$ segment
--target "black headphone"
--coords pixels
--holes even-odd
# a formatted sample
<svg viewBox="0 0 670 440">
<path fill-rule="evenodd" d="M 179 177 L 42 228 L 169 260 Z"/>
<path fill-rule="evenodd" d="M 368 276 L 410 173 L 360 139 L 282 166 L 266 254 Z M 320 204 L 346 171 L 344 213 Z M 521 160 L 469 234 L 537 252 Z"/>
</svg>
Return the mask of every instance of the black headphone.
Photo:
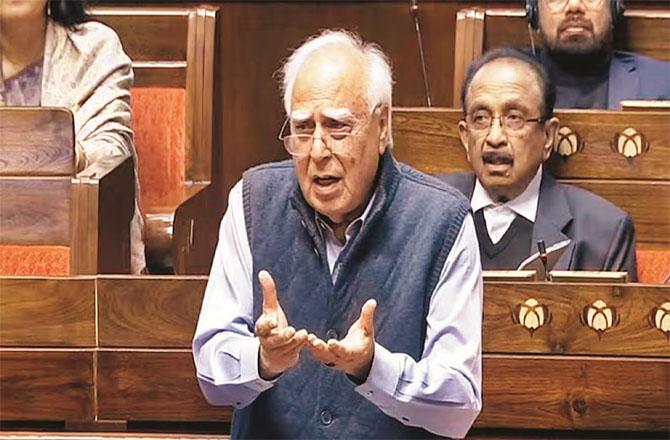
<svg viewBox="0 0 670 440">
<path fill-rule="evenodd" d="M 539 28 L 539 17 L 538 0 L 526 0 L 525 4 L 526 18 L 531 27 L 536 30 Z M 625 9 L 623 0 L 610 0 L 610 9 L 612 20 L 612 24 L 613 28 L 616 28 L 618 24 L 623 18 L 624 11 Z"/>
</svg>

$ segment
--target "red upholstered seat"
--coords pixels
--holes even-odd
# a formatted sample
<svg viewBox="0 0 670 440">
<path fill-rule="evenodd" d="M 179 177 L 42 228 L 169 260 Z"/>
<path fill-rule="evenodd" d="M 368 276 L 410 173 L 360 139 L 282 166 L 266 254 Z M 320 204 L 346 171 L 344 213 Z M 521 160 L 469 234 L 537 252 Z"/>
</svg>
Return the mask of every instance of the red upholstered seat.
<svg viewBox="0 0 670 440">
<path fill-rule="evenodd" d="M 183 195 L 183 186 L 185 179 L 185 144 L 185 89 L 177 88 L 140 87 L 132 89 L 132 104 L 134 139 L 138 158 L 138 170 L 143 211 L 150 212 L 154 207 L 175 206 L 180 202 Z"/>
<path fill-rule="evenodd" d="M 638 249 L 636 253 L 638 270 L 638 278 L 640 283 L 663 283 L 670 273 L 670 250 L 642 250 Z"/>
<path fill-rule="evenodd" d="M 5 276 L 63 276 L 70 275 L 70 249 L 66 246 L 17 245 L 0 245 L 0 275 Z"/>
</svg>

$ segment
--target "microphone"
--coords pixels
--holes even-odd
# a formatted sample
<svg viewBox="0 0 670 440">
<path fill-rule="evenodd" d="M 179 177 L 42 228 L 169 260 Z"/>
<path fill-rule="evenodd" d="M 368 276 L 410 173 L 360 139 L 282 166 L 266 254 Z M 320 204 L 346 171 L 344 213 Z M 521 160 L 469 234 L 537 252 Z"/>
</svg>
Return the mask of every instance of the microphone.
<svg viewBox="0 0 670 440">
<path fill-rule="evenodd" d="M 410 0 L 410 12 L 414 21 L 417 38 L 420 59 L 425 92 L 426 96 L 426 102 L 428 107 L 432 107 L 431 95 L 430 90 L 423 47 L 422 40 L 419 18 L 418 13 L 419 8 L 418 4 L 418 0 Z"/>
<path fill-rule="evenodd" d="M 551 281 L 551 276 L 549 272 L 548 267 L 546 247 L 544 240 L 537 240 L 537 246 L 540 260 L 543 266 L 545 273 L 545 281 Z"/>
<path fill-rule="evenodd" d="M 533 31 L 530 23 L 527 23 L 528 32 L 531 45 L 532 52 L 534 57 L 537 57 L 536 47 L 534 41 L 533 35 Z"/>
</svg>

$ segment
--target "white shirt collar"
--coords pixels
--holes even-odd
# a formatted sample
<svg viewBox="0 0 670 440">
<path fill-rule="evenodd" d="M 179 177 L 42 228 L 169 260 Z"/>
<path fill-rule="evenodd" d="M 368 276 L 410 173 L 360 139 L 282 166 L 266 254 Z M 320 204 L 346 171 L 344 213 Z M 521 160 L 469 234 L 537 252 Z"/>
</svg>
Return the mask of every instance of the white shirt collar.
<svg viewBox="0 0 670 440">
<path fill-rule="evenodd" d="M 503 204 L 493 200 L 477 178 L 475 186 L 471 200 L 471 207 L 473 212 L 491 205 L 496 206 L 504 206 L 534 223 L 536 218 L 539 198 L 539 193 L 542 175 L 542 166 L 539 166 L 535 175 L 526 188 L 519 196 Z"/>
</svg>

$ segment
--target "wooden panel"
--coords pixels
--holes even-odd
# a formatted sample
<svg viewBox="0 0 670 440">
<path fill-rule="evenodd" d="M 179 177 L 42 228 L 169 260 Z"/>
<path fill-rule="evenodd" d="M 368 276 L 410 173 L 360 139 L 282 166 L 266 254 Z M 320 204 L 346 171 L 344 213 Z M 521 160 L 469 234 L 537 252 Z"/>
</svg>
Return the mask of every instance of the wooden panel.
<svg viewBox="0 0 670 440">
<path fill-rule="evenodd" d="M 181 278 L 156 276 L 143 278 L 103 277 L 98 279 L 99 337 L 100 347 L 175 347 L 190 348 L 191 342 L 197 321 L 207 279 L 203 277 Z"/>
<path fill-rule="evenodd" d="M 0 178 L 0 238 L 0 243 L 45 244 L 70 244 L 70 221 L 71 181 L 70 177 L 54 178 L 8 178 Z"/>
<path fill-rule="evenodd" d="M 598 194 L 630 214 L 634 222 L 637 240 L 644 248 L 663 248 L 667 249 L 670 244 L 670 182 L 666 181 L 660 182 L 646 182 L 624 181 L 619 182 L 592 180 L 563 180 L 564 183 L 573 184 Z"/>
<path fill-rule="evenodd" d="M 185 88 L 186 67 L 162 65 L 161 64 L 147 65 L 145 64 L 137 67 L 133 64 L 134 78 L 134 87 L 174 87 Z"/>
<path fill-rule="evenodd" d="M 73 116 L 68 109 L 45 109 L 0 107 L 0 132 L 2 136 L 0 143 L 0 175 L 73 175 L 75 171 L 74 166 L 74 139 Z"/>
<path fill-rule="evenodd" d="M 536 353 L 653 356 L 670 357 L 670 345 L 665 334 L 651 325 L 648 318 L 653 309 L 670 300 L 670 286 L 643 286 L 632 284 L 613 286 L 589 284 L 527 283 L 498 283 L 485 283 L 483 342 L 483 351 L 489 353 Z M 602 301 L 613 310 L 613 327 L 601 334 L 588 327 L 582 317 L 584 309 L 598 300 Z M 520 324 L 524 322 L 531 324 L 535 316 L 542 316 L 546 323 L 533 332 Z M 538 305 L 533 309 L 521 306 L 529 299 L 534 299 Z"/>
<path fill-rule="evenodd" d="M 625 36 L 617 40 L 617 47 L 623 50 L 636 52 L 663 60 L 670 60 L 670 15 L 668 11 L 636 10 L 631 9 L 625 12 Z M 503 46 L 524 47 L 530 47 L 530 38 L 524 11 L 520 9 L 488 9 L 486 13 L 484 45 L 484 51 L 491 48 Z M 537 46 L 541 44 L 540 38 L 535 34 L 535 42 Z"/>
<path fill-rule="evenodd" d="M 485 355 L 483 361 L 483 411 L 474 426 L 478 427 L 534 429 L 624 430 L 666 431 L 670 428 L 668 414 L 670 406 L 670 361 L 654 359 L 644 360 L 632 358 L 621 358 Z"/>
<path fill-rule="evenodd" d="M 91 278 L 82 279 L 54 278 L 4 278 L 0 279 L 0 345 L 5 346 L 64 346 L 79 347 L 96 345 L 95 313 L 95 280 Z"/>
<path fill-rule="evenodd" d="M 22 350 L 0 349 L 0 395 L 0 419 L 4 421 L 11 420 L 93 420 L 94 415 L 93 378 L 93 352 L 85 350 Z"/>
<path fill-rule="evenodd" d="M 115 351 L 101 350 L 99 354 L 97 375 L 98 381 L 98 417 L 102 419 L 187 421 L 229 421 L 231 417 L 231 408 L 210 406 L 203 398 L 197 384 L 195 368 L 190 350 L 132 351 Z"/>
<path fill-rule="evenodd" d="M 130 262 L 131 258 L 131 223 L 135 207 L 135 178 L 133 158 L 129 157 L 124 159 L 119 158 L 119 162 L 104 175 L 97 173 L 94 180 L 98 198 L 97 214 L 98 226 L 97 254 L 95 256 L 97 263 L 96 273 L 101 274 L 127 274 L 131 272 Z"/>
<path fill-rule="evenodd" d="M 667 159 L 670 155 L 670 112 L 630 112 L 575 110 L 564 110 L 556 113 L 562 125 L 569 127 L 580 136 L 585 144 L 582 151 L 567 158 L 554 155 L 547 163 L 554 176 L 585 179 L 602 178 L 629 179 L 670 179 L 670 169 L 667 165 Z M 393 116 L 394 153 L 398 159 L 428 173 L 469 170 L 458 132 L 457 122 L 463 118 L 461 110 L 441 108 L 395 108 Z M 615 134 L 631 127 L 644 135 L 650 144 L 649 150 L 634 158 L 626 158 L 613 151 L 610 144 Z"/>
<path fill-rule="evenodd" d="M 466 157 L 465 151 L 460 141 L 458 130 L 458 123 L 463 117 L 461 110 L 417 108 L 393 108 L 393 122 L 394 156 L 399 160 L 426 173 L 433 174 L 470 170 Z"/>
<path fill-rule="evenodd" d="M 667 9 L 664 11 L 643 11 L 631 10 L 626 13 L 627 20 L 626 35 L 621 39 L 627 43 L 625 46 L 628 51 L 639 52 L 652 57 L 663 60 L 670 60 L 670 13 Z M 668 7 L 667 2 L 665 7 Z"/>
<path fill-rule="evenodd" d="M 568 127 L 579 136 L 584 143 L 583 150 L 565 159 L 556 155 L 547 163 L 556 177 L 587 178 L 644 179 L 652 180 L 670 179 L 670 168 L 667 161 L 670 156 L 670 112 L 624 112 L 612 111 L 564 110 L 556 113 L 562 127 Z M 628 128 L 632 128 L 645 137 L 649 145 L 648 151 L 634 158 L 627 158 L 613 151 L 612 144 L 615 133 L 621 133 Z"/>
<path fill-rule="evenodd" d="M 172 8 L 92 8 L 91 11 L 95 18 L 113 28 L 120 38 L 125 51 L 133 61 L 185 61 L 187 52 L 188 10 Z"/>
<path fill-rule="evenodd" d="M 652 112 L 638 112 L 582 111 L 566 110 L 557 113 L 560 121 L 580 134 L 585 143 L 583 150 L 567 158 L 554 154 L 546 164 L 553 175 L 563 182 L 577 185 L 598 194 L 629 213 L 635 222 L 638 241 L 652 247 L 670 245 L 670 169 L 667 165 L 667 159 L 670 155 L 670 113 Z M 456 109 L 396 108 L 393 115 L 394 143 L 394 154 L 396 158 L 424 172 L 433 174 L 471 170 L 459 137 L 457 124 L 463 113 Z M 612 150 L 609 144 L 615 132 L 623 130 L 628 127 L 634 127 L 645 135 L 651 145 L 648 151 L 635 158 L 625 158 Z M 664 179 L 656 182 L 648 179 Z"/>
</svg>

